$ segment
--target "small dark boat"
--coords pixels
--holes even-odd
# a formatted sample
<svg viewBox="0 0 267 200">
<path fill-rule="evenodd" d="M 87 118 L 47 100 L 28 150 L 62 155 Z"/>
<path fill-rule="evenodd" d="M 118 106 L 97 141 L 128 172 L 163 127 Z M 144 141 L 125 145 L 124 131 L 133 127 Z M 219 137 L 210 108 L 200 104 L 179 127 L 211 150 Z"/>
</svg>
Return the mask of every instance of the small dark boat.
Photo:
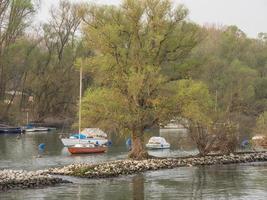
<svg viewBox="0 0 267 200">
<path fill-rule="evenodd" d="M 20 127 L 0 127 L 0 134 L 21 134 L 23 131 Z"/>
</svg>

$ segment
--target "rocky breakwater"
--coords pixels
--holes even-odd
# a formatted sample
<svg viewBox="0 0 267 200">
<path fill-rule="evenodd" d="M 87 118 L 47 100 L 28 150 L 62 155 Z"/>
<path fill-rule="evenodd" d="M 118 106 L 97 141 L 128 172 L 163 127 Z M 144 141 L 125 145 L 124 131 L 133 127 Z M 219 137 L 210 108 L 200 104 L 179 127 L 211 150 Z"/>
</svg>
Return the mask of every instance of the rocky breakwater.
<svg viewBox="0 0 267 200">
<path fill-rule="evenodd" d="M 55 168 L 47 170 L 46 173 L 62 175 L 66 175 L 82 177 L 91 178 L 101 178 L 116 177 L 120 175 L 125 175 L 134 174 L 151 170 L 168 169 L 179 167 L 190 166 L 188 167 L 195 166 L 215 165 L 230 164 L 239 163 L 258 162 L 267 161 L 267 152 L 261 153 L 249 153 L 241 154 L 219 155 L 213 155 L 202 157 L 173 158 L 156 159 L 138 160 L 140 161 L 132 160 L 121 160 L 96 164 L 74 164 L 60 168 Z"/>
<path fill-rule="evenodd" d="M 42 171 L 30 172 L 22 170 L 0 170 L 0 192 L 5 191 L 11 189 L 21 189 L 34 188 L 38 188 L 46 186 L 50 186 L 55 185 L 61 183 L 65 183 L 69 182 L 60 178 L 54 177 L 50 175 L 45 173 Z"/>
</svg>

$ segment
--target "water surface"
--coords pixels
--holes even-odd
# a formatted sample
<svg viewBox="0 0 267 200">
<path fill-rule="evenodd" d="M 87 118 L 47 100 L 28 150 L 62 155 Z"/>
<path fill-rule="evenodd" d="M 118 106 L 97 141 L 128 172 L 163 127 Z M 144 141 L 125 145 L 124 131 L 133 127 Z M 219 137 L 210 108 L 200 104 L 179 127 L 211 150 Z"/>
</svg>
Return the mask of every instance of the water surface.
<svg viewBox="0 0 267 200">
<path fill-rule="evenodd" d="M 125 144 L 127 137 L 118 136 L 114 134 L 109 136 L 112 142 L 112 146 L 108 150 L 108 152 L 103 154 L 75 155 L 70 155 L 67 149 L 62 144 L 59 138 L 60 134 L 59 132 L 39 132 L 34 133 L 28 133 L 20 135 L 0 135 L 0 169 L 7 168 L 33 170 L 66 165 L 73 163 L 79 163 L 86 162 L 93 163 L 102 162 L 108 160 L 112 160 L 123 159 L 127 157 L 128 150 Z M 179 136 L 175 136 L 175 134 L 171 134 L 167 141 L 170 141 L 172 149 L 149 151 L 150 155 L 161 156 L 180 156 L 194 154 L 198 151 L 192 148 L 185 138 L 179 139 Z M 145 141 L 147 142 L 151 136 L 160 134 L 156 131 L 151 131 L 146 133 Z M 44 143 L 46 146 L 44 153 L 38 150 L 38 144 Z M 185 145 L 180 145 L 181 142 Z M 41 155 L 40 159 L 38 155 Z"/>
<path fill-rule="evenodd" d="M 125 176 L 117 178 L 103 179 L 90 179 L 68 178 L 75 183 L 40 189 L 19 190 L 0 194 L 1 199 L 10 199 L 14 200 L 23 199 L 53 200 L 60 199 L 70 200 L 75 199 L 79 200 L 92 199 L 105 199 L 109 200 L 128 199 L 140 200 L 145 199 L 206 199 L 243 199 L 247 200 L 256 199 L 263 200 L 267 199 L 267 183 L 266 179 L 267 175 L 267 164 L 247 165 L 226 165 L 222 166 L 196 167 L 184 167 L 176 169 L 155 171 L 131 176 Z"/>
<path fill-rule="evenodd" d="M 117 178 L 101 179 L 85 179 L 65 177 L 75 184 L 65 184 L 54 187 L 47 187 L 40 189 L 15 190 L 4 193 L 0 193 L 0 200 L 17 200 L 21 199 L 38 200 L 70 200 L 101 199 L 105 200 L 132 199 L 138 200 L 145 199 L 243 199 L 247 200 L 252 199 L 267 199 L 267 163 L 252 163 L 248 164 L 198 167 L 184 167 L 175 169 L 154 171 L 130 176 L 122 176 Z M 15 135 L 0 135 L 0 169 L 8 168 L 32 170 L 65 165 L 76 162 L 88 162 L 93 163 L 126 158 L 128 150 L 125 145 L 126 138 L 118 137 L 114 135 L 110 136 L 114 145 L 104 154 L 73 156 L 68 153 L 67 149 L 62 146 L 57 132 L 50 132 L 48 133 L 35 133 L 22 135 L 18 137 Z M 149 154 L 160 156 L 172 156 L 193 154 L 197 152 L 191 142 L 186 137 L 169 133 L 164 133 L 164 137 L 171 143 L 172 149 L 168 150 L 150 151 Z M 38 151 L 38 145 L 45 142 L 46 148 L 43 153 Z M 145 140 L 147 141 L 151 135 L 159 135 L 159 132 L 147 132 Z M 41 154 L 42 158 L 37 158 L 37 154 Z"/>
</svg>

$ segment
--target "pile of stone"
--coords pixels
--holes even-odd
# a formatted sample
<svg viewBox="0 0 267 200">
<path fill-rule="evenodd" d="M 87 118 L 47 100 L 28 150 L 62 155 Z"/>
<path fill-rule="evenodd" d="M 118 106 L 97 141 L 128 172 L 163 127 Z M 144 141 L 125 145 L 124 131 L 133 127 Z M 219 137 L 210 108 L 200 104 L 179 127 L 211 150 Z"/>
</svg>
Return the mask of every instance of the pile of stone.
<svg viewBox="0 0 267 200">
<path fill-rule="evenodd" d="M 201 157 L 179 158 L 152 159 L 135 161 L 137 160 L 121 160 L 103 163 L 97 164 L 74 164 L 60 168 L 56 168 L 50 169 L 45 173 L 64 175 L 68 175 L 81 177 L 92 178 L 100 178 L 115 177 L 121 175 L 125 175 L 138 173 L 147 171 L 152 170 L 165 169 L 169 169 L 178 167 L 189 166 L 214 165 L 228 164 L 239 163 L 256 162 L 261 161 L 267 161 L 267 153 L 266 152 L 262 153 L 255 153 L 239 154 L 221 155 L 217 155 Z"/>
<path fill-rule="evenodd" d="M 261 152 L 259 153 L 247 153 L 241 154 L 219 155 L 211 155 L 203 157 L 172 158 L 137 160 L 120 160 L 96 164 L 74 164 L 67 166 L 58 168 L 54 168 L 32 172 L 21 170 L 0 170 L 0 191 L 5 191 L 11 189 L 16 189 L 37 188 L 45 186 L 52 186 L 61 183 L 68 183 L 70 182 L 54 176 L 52 175 L 63 175 L 90 178 L 101 178 L 116 177 L 122 175 L 127 175 L 139 173 L 151 170 L 168 169 L 187 166 L 217 165 L 239 163 L 258 162 L 267 161 L 267 152 Z"/>
<path fill-rule="evenodd" d="M 1 170 L 0 173 L 0 191 L 5 191 L 11 189 L 18 189 L 35 188 L 39 188 L 45 186 L 50 186 L 55 185 L 61 183 L 65 183 L 69 182 L 60 178 L 54 177 L 48 174 L 45 174 L 41 171 L 34 172 L 30 172 L 22 170 Z"/>
</svg>

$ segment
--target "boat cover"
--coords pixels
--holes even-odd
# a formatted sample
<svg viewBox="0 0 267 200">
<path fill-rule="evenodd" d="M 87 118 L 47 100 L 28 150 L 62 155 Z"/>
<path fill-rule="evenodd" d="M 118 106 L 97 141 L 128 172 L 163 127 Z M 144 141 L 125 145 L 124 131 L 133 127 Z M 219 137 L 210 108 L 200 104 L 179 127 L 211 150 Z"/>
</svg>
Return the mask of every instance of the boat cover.
<svg viewBox="0 0 267 200">
<path fill-rule="evenodd" d="M 148 143 L 153 144 L 166 144 L 167 143 L 165 139 L 166 138 L 160 137 L 151 137 L 148 142 Z"/>
<path fill-rule="evenodd" d="M 253 140 L 263 140 L 264 138 L 264 136 L 262 135 L 255 135 L 257 136 L 253 136 L 252 139 Z"/>
<path fill-rule="evenodd" d="M 99 137 L 102 138 L 107 138 L 107 134 L 100 129 L 98 128 L 85 128 L 85 129 L 81 131 L 81 135 L 82 134 L 90 138 L 95 138 Z"/>
<path fill-rule="evenodd" d="M 73 135 L 69 138 L 74 139 L 80 139 L 78 138 L 82 139 L 85 139 L 87 136 L 83 134 L 77 134 Z"/>
</svg>

